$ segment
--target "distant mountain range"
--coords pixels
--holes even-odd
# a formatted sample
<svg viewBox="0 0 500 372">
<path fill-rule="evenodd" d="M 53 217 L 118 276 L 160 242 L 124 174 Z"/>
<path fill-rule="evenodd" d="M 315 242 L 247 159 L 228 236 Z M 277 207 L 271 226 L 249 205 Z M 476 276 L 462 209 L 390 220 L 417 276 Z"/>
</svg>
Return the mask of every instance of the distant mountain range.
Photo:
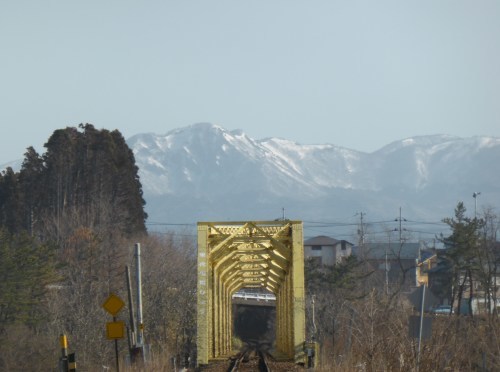
<svg viewBox="0 0 500 372">
<path fill-rule="evenodd" d="M 207 122 L 173 130 L 164 135 L 148 133 L 134 135 L 126 141 L 134 153 L 143 189 L 150 230 L 162 225 L 193 224 L 200 221 L 271 220 L 282 217 L 313 222 L 319 227 L 324 222 L 325 227 L 358 221 L 361 214 L 366 215 L 366 221 L 394 221 L 401 209 L 405 219 L 432 223 L 452 216 L 458 202 L 463 201 L 472 217 L 476 201 L 479 213 L 485 207 L 499 208 L 500 204 L 500 138 L 492 137 L 459 138 L 447 135 L 434 135 L 409 138 L 394 142 L 372 153 L 366 153 L 329 144 L 304 145 L 281 138 L 253 139 L 240 130 L 230 131 Z M 474 192 L 482 192 L 476 200 L 472 196 Z M 13 162 L 5 165 L 15 166 Z"/>
<path fill-rule="evenodd" d="M 212 124 L 202 123 L 171 131 L 165 135 L 149 134 L 138 134 L 126 140 L 134 153 L 140 172 L 150 223 L 194 223 L 198 221 L 253 220 L 270 220 L 282 217 L 283 207 L 287 218 L 311 221 L 350 221 L 355 214 L 364 213 L 371 221 L 392 219 L 398 216 L 400 206 L 406 218 L 423 221 L 440 221 L 446 217 L 452 217 L 457 203 L 463 201 L 473 217 L 475 201 L 479 207 L 487 206 L 498 207 L 500 203 L 500 138 L 488 137 L 460 138 L 447 135 L 434 135 L 409 138 L 394 142 L 372 153 L 365 153 L 329 144 L 304 145 L 280 138 L 253 139 L 240 130 L 230 131 Z M 473 192 L 482 192 L 477 201 L 472 198 Z"/>
</svg>

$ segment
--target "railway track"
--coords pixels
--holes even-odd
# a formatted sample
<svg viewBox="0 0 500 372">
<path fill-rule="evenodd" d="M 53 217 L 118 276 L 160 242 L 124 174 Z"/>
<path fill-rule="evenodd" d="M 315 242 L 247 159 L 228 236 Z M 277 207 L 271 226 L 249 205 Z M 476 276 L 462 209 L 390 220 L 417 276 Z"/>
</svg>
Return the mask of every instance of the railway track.
<svg viewBox="0 0 500 372">
<path fill-rule="evenodd" d="M 264 342 L 255 340 L 251 340 L 246 342 L 246 343 L 239 353 L 231 357 L 227 360 L 223 362 L 222 361 L 205 366 L 201 371 L 208 372 L 243 372 L 247 371 L 258 372 L 267 372 L 271 371 L 276 372 L 286 372 L 303 371 L 304 367 L 296 364 L 292 361 L 277 361 L 269 352 L 271 348 L 271 344 L 268 342 Z"/>
<path fill-rule="evenodd" d="M 230 366 L 229 371 L 234 372 L 252 371 L 265 372 L 270 372 L 269 355 L 264 351 L 254 348 L 250 348 L 238 354 L 236 358 L 232 361 Z"/>
</svg>

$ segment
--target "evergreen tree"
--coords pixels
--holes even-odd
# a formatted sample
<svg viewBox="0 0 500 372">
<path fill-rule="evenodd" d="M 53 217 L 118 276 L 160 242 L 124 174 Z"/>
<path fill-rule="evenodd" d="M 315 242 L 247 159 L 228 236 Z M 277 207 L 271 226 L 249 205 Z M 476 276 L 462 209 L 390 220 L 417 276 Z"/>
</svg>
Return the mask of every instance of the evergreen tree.
<svg viewBox="0 0 500 372">
<path fill-rule="evenodd" d="M 45 194 L 44 203 L 45 210 L 58 218 L 58 221 L 66 208 L 74 204 L 75 198 L 75 187 L 79 187 L 77 178 L 78 174 L 76 165 L 78 158 L 76 151 L 76 141 L 78 136 L 78 132 L 76 128 L 67 128 L 54 131 L 45 146 L 47 150 L 43 156 L 46 169 L 42 180 L 41 180 Z"/>
<path fill-rule="evenodd" d="M 21 216 L 22 206 L 20 198 L 20 192 L 18 180 L 18 174 L 13 171 L 11 167 L 8 167 L 2 174 L 0 177 L 0 226 L 5 226 L 10 232 L 17 232 L 22 230 L 22 218 Z"/>
<path fill-rule="evenodd" d="M 22 167 L 19 173 L 19 182 L 23 207 L 22 214 L 22 225 L 23 229 L 28 231 L 32 235 L 35 227 L 37 223 L 42 223 L 40 216 L 43 198 L 42 179 L 45 169 L 43 160 L 35 150 L 33 147 L 29 147 L 26 152 Z"/>
<path fill-rule="evenodd" d="M 472 300 L 474 296 L 474 273 L 477 263 L 476 257 L 479 244 L 479 229 L 481 221 L 475 218 L 473 219 L 466 217 L 466 209 L 463 202 L 459 202 L 455 210 L 455 218 L 446 218 L 442 221 L 450 226 L 452 232 L 450 236 L 440 238 L 446 248 L 445 258 L 448 262 L 450 268 L 452 272 L 450 287 L 452 287 L 452 306 L 457 300 L 458 309 L 457 314 L 460 314 L 461 303 L 467 288 L 469 289 L 469 314 L 472 315 Z"/>
<path fill-rule="evenodd" d="M 53 247 L 37 243 L 33 238 L 24 233 L 17 235 L 12 235 L 5 229 L 0 229 L 0 333 L 5 325 L 21 322 L 32 326 L 37 324 L 43 316 L 42 305 L 43 298 L 48 289 L 48 285 L 58 280 L 56 273 Z"/>
</svg>

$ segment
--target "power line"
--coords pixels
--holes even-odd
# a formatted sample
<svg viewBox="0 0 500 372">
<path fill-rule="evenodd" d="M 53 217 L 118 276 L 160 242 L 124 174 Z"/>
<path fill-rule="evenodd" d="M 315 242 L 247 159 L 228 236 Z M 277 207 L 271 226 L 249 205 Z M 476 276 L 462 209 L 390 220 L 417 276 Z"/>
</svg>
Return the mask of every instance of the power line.
<svg viewBox="0 0 500 372">
<path fill-rule="evenodd" d="M 148 225 L 159 226 L 196 226 L 196 223 L 178 223 L 160 222 L 147 222 L 144 224 Z"/>
<path fill-rule="evenodd" d="M 359 239 L 358 245 L 364 243 L 367 236 L 375 236 L 383 234 L 391 234 L 398 231 L 400 236 L 400 242 L 403 238 L 403 231 L 410 233 L 430 235 L 436 236 L 445 232 L 443 228 L 450 228 L 446 223 L 433 221 L 426 221 L 408 220 L 402 217 L 400 208 L 400 213 L 399 217 L 391 220 L 378 220 L 374 221 L 366 220 L 366 212 L 361 212 L 347 218 L 343 221 L 339 221 L 303 220 L 304 226 L 304 236 L 316 234 L 331 235 L 340 238 L 353 238 L 357 235 Z M 150 221 L 145 224 L 153 229 L 151 233 L 166 235 L 173 233 L 179 237 L 197 237 L 196 233 L 190 234 L 189 231 L 197 226 L 197 223 L 180 223 L 165 221 Z M 154 229 L 154 227 L 163 227 L 167 228 L 166 232 Z M 385 225 L 387 228 L 381 231 L 376 226 Z M 390 225 L 395 223 L 399 223 L 397 227 L 389 229 Z M 359 221 L 353 222 L 351 217 L 359 217 Z M 414 228 L 403 228 L 403 223 Z M 423 226 L 431 226 L 435 228 L 429 230 Z M 168 231 L 169 226 L 173 231 Z M 419 225 L 424 228 L 418 228 Z"/>
</svg>

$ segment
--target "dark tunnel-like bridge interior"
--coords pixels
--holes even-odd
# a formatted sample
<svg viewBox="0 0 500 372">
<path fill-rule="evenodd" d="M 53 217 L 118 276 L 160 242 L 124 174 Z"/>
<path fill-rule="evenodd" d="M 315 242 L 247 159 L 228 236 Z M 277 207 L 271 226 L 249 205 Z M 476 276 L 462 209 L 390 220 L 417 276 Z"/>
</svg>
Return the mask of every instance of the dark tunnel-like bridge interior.
<svg viewBox="0 0 500 372">
<path fill-rule="evenodd" d="M 275 340 L 276 306 L 261 306 L 236 304 L 233 305 L 234 327 L 234 335 L 244 343 L 253 343 L 257 342 L 261 344 L 265 343 L 273 346 Z"/>
</svg>

